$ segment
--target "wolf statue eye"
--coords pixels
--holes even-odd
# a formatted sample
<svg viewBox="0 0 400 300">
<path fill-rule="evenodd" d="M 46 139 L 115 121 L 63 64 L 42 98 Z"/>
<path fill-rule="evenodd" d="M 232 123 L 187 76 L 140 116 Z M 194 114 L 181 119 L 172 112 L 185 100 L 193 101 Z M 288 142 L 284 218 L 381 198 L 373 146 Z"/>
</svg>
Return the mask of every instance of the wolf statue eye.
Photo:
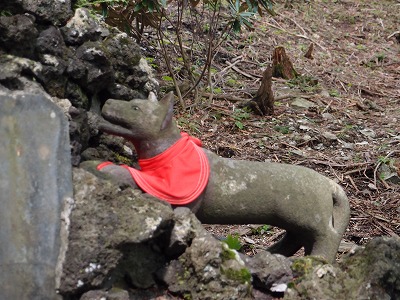
<svg viewBox="0 0 400 300">
<path fill-rule="evenodd" d="M 135 110 L 139 110 L 139 107 L 137 106 L 133 106 L 132 109 Z"/>
</svg>

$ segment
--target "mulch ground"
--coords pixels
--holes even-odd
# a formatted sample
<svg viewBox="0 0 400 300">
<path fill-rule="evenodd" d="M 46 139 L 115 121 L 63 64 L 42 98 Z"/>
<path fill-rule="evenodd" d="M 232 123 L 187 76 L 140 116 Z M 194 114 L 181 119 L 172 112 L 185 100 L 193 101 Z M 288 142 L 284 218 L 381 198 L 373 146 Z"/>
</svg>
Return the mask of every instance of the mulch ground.
<svg viewBox="0 0 400 300">
<path fill-rule="evenodd" d="M 352 245 L 362 245 L 377 236 L 400 236 L 400 36 L 399 29 L 400 3 L 396 1 L 329 1 L 315 0 L 308 3 L 295 0 L 292 8 L 285 8 L 280 2 L 275 6 L 277 16 L 264 16 L 258 19 L 253 32 L 243 32 L 238 39 L 231 39 L 224 44 L 213 59 L 213 70 L 214 94 L 206 97 L 200 105 L 193 105 L 191 98 L 186 99 L 189 110 L 177 109 L 176 115 L 180 128 L 202 139 L 205 146 L 222 156 L 237 159 L 280 162 L 300 165 L 312 168 L 336 181 L 345 189 L 351 204 L 351 220 L 343 241 L 343 251 L 348 251 Z M 273 50 L 277 46 L 284 46 L 295 68 L 302 76 L 296 80 L 273 79 L 273 90 L 276 97 L 274 116 L 260 116 L 238 109 L 238 99 L 249 100 L 260 85 L 261 76 L 266 65 L 270 63 Z M 253 254 L 280 237 L 281 230 L 257 225 L 237 226 L 205 225 L 216 236 L 238 235 L 242 241 L 244 253 Z M 159 66 L 157 75 L 161 81 L 168 73 L 159 56 L 154 55 Z M 312 60 L 304 56 L 311 43 L 314 48 Z M 190 30 L 184 36 L 190 36 Z"/>
</svg>

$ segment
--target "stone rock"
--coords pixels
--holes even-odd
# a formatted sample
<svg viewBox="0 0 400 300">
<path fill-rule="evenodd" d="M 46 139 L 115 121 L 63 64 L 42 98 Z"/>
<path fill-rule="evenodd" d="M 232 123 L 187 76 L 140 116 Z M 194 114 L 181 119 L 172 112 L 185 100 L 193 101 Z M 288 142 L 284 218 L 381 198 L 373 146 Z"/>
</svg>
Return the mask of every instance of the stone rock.
<svg viewBox="0 0 400 300">
<path fill-rule="evenodd" d="M 24 77 L 19 77 L 21 78 L 9 78 L 6 80 L 2 82 L 0 80 L 0 94 L 2 94 L 6 95 L 10 93 L 21 94 L 30 93 L 28 94 L 41 95 L 51 101 L 51 97 L 44 90 L 42 86 L 38 83 L 34 81 L 29 80 Z M 1 68 L 1 63 L 0 66 Z"/>
<path fill-rule="evenodd" d="M 40 23 L 50 23 L 54 25 L 61 26 L 65 24 L 72 16 L 71 0 L 16 0 L 15 2 L 21 3 L 22 8 L 27 12 L 31 13 L 37 18 Z"/>
<path fill-rule="evenodd" d="M 303 98 L 295 98 L 295 100 L 291 102 L 291 104 L 290 105 L 295 108 L 304 109 L 308 109 L 312 107 L 316 107 L 316 104 L 313 102 L 307 100 Z"/>
<path fill-rule="evenodd" d="M 125 85 L 117 83 L 115 83 L 110 85 L 107 89 L 106 94 L 104 98 L 108 99 L 110 98 L 123 100 L 140 99 L 146 99 L 146 96 L 138 91 L 131 88 Z"/>
<path fill-rule="evenodd" d="M 296 278 L 290 286 L 285 295 L 284 299 L 310 299 L 310 295 L 315 299 L 388 299 L 400 299 L 400 238 L 393 238 L 381 237 L 373 240 L 366 245 L 364 249 L 360 248 L 351 253 L 340 262 L 339 266 L 335 266 L 310 262 L 310 258 L 306 258 L 293 261 L 292 270 L 297 270 Z"/>
<path fill-rule="evenodd" d="M 102 290 L 92 290 L 83 294 L 80 298 L 80 300 L 103 300 L 107 299 L 107 292 Z"/>
<path fill-rule="evenodd" d="M 122 189 L 110 181 L 101 180 L 92 174 L 81 169 L 73 169 L 75 206 L 70 216 L 70 225 L 69 245 L 66 255 L 60 289 L 62 295 L 76 295 L 92 289 L 101 289 L 114 283 L 129 278 L 131 284 L 139 284 L 147 287 L 151 283 L 152 277 L 151 273 L 164 262 L 164 256 L 158 249 L 156 240 L 164 234 L 168 234 L 173 224 L 173 212 L 169 205 L 144 194 L 140 190 L 130 189 Z M 135 260 L 133 255 L 141 251 L 143 260 Z"/>
<path fill-rule="evenodd" d="M 379 237 L 374 239 L 366 245 L 365 249 L 359 249 L 356 253 L 345 258 L 341 265 L 341 269 L 347 273 L 349 277 L 353 280 L 359 291 L 358 299 L 366 298 L 373 299 L 400 299 L 400 238 Z"/>
<path fill-rule="evenodd" d="M 42 65 L 41 70 L 37 72 L 37 77 L 48 93 L 55 97 L 64 98 L 66 93 L 65 92 L 68 79 L 65 74 L 65 71 L 67 67 L 68 58 L 72 55 L 68 48 L 66 47 L 59 29 L 51 25 L 50 27 L 42 31 L 36 41 L 36 52 Z"/>
<path fill-rule="evenodd" d="M 12 15 L 21 14 L 28 14 L 34 16 L 38 23 L 48 25 L 49 23 L 56 26 L 63 25 L 67 22 L 66 21 L 72 17 L 71 0 L 5 0 L 0 1 L 0 10 L 11 13 Z"/>
<path fill-rule="evenodd" d="M 251 274 L 236 251 L 228 248 L 227 244 L 220 242 L 207 232 L 203 232 L 194 238 L 189 248 L 178 259 L 171 261 L 166 268 L 158 273 L 159 279 L 164 281 L 168 286 L 169 291 L 179 294 L 186 298 L 207 300 L 208 299 L 250 299 L 251 281 Z"/>
<path fill-rule="evenodd" d="M 400 184 L 400 178 L 399 173 L 400 175 L 400 170 L 392 163 L 388 162 L 390 163 L 386 164 L 382 163 L 379 168 L 378 170 L 379 172 L 379 178 L 380 178 L 388 182 L 390 182 L 394 184 Z"/>
<path fill-rule="evenodd" d="M 64 208 L 68 210 L 68 205 L 72 200 L 72 187 L 71 168 L 67 121 L 61 110 L 42 95 L 33 95 L 21 92 L 9 92 L 5 94 L 0 93 L 0 156 L 4 159 L 0 160 L 0 201 L 1 205 L 0 216 L 0 283 L 1 299 L 58 299 L 55 290 L 59 280 L 59 257 L 62 263 L 62 254 L 66 247 L 65 230 L 60 221 Z"/>
<path fill-rule="evenodd" d="M 64 57 L 68 51 L 60 31 L 57 27 L 51 26 L 44 30 L 41 31 L 36 41 L 36 51 L 41 54 L 48 54 L 59 57 Z"/>
<path fill-rule="evenodd" d="M 95 41 L 99 40 L 103 33 L 107 34 L 106 30 L 101 27 L 98 22 L 96 22 L 87 9 L 81 8 L 77 8 L 74 15 L 61 30 L 63 34 L 65 42 L 69 45 L 79 46 L 80 45 L 87 41 Z"/>
<path fill-rule="evenodd" d="M 147 76 L 148 80 L 144 85 L 144 91 L 149 92 L 154 92 L 157 96 L 157 94 L 159 90 L 159 83 L 156 79 L 153 73 L 153 70 L 149 65 L 147 61 L 147 60 L 142 57 L 139 62 L 139 67 L 141 71 L 147 73 Z"/>
<path fill-rule="evenodd" d="M 26 90 L 26 88 L 20 79 L 22 77 L 22 73 L 29 73 L 36 77 L 39 71 L 41 71 L 42 65 L 35 61 L 25 58 L 13 56 L 14 55 L 0 54 L 0 66 L 2 71 L 0 74 L 0 83 L 11 90 Z"/>
<path fill-rule="evenodd" d="M 116 82 L 123 84 L 129 76 L 136 75 L 136 71 L 142 71 L 133 68 L 138 65 L 141 58 L 140 48 L 135 42 L 124 33 L 114 33 L 105 40 L 104 46 L 107 51 L 111 63 L 115 72 Z M 137 75 L 142 77 L 142 74 Z M 130 87 L 135 88 L 135 85 Z"/>
<path fill-rule="evenodd" d="M 326 139 L 329 141 L 336 141 L 338 139 L 336 135 L 334 133 L 327 131 L 323 131 L 321 135 Z"/>
<path fill-rule="evenodd" d="M 52 101 L 52 97 L 47 93 L 39 82 L 39 78 L 43 78 L 44 71 L 43 65 L 41 63 L 25 58 L 8 55 L 0 55 L 0 68 L 3 72 L 0 72 L 0 89 L 6 94 L 14 91 L 16 92 L 40 95 Z M 30 78 L 23 76 L 27 74 L 32 76 L 37 80 L 31 80 Z"/>
<path fill-rule="evenodd" d="M 287 284 L 293 280 L 293 274 L 291 268 L 291 261 L 287 258 L 281 255 L 276 254 L 272 254 L 266 251 L 261 251 L 252 257 L 246 256 L 242 257 L 246 265 L 249 269 L 253 277 L 253 284 L 255 288 L 265 291 L 271 294 L 278 292 L 284 292 L 286 288 L 280 291 L 277 291 L 277 286 L 281 285 L 283 286 L 287 286 Z"/>
<path fill-rule="evenodd" d="M 24 11 L 22 7 L 22 1 L 18 0 L 2 0 L 0 3 L 0 11 L 8 12 L 13 15 L 18 14 L 22 14 Z"/>
<path fill-rule="evenodd" d="M 80 299 L 81 300 L 130 300 L 128 291 L 116 289 L 113 289 L 109 291 L 95 290 L 89 291 L 82 295 Z"/>
<path fill-rule="evenodd" d="M 79 83 L 81 87 L 85 87 L 89 92 L 94 93 L 98 92 L 107 87 L 114 82 L 114 73 L 107 54 L 101 42 L 85 42 L 76 50 L 76 57 L 70 60 L 67 70 L 68 75 L 70 76 Z"/>
<path fill-rule="evenodd" d="M 376 137 L 376 134 L 374 130 L 369 128 L 365 128 L 360 130 L 360 133 L 366 137 L 372 139 Z"/>
<path fill-rule="evenodd" d="M 129 86 L 134 89 L 144 89 L 145 85 L 145 84 L 149 82 L 149 73 L 148 73 L 139 66 L 134 66 L 132 71 L 133 75 L 130 75 L 126 77 L 125 83 Z"/>
<path fill-rule="evenodd" d="M 36 41 L 38 35 L 38 31 L 35 24 L 35 20 L 32 16 L 22 15 L 16 15 L 12 16 L 0 16 L 0 48 L 4 49 L 7 53 L 19 56 L 30 58 L 34 58 L 34 52 Z"/>
<path fill-rule="evenodd" d="M 71 108 L 70 111 L 71 119 L 69 124 L 69 128 L 71 143 L 72 166 L 78 166 L 81 160 L 81 155 L 82 149 L 86 149 L 88 145 L 90 137 L 91 137 L 90 133 L 90 129 L 88 125 L 88 113 L 84 109 L 78 108 Z"/>
<path fill-rule="evenodd" d="M 0 2 L 0 8 L 17 15 L 0 17 L 0 91 L 4 94 L 14 91 L 23 91 L 35 94 L 40 94 L 47 98 L 69 99 L 76 112 L 68 116 L 71 120 L 71 133 L 72 163 L 76 166 L 80 163 L 83 152 L 93 143 L 85 155 L 86 159 L 118 156 L 115 151 L 102 144 L 102 151 L 97 156 L 95 147 L 99 146 L 98 130 L 91 128 L 86 115 L 88 110 L 98 114 L 105 100 L 112 98 L 129 100 L 135 98 L 146 98 L 149 91 L 157 91 L 158 85 L 145 59 L 141 59 L 140 47 L 131 38 L 115 29 L 109 29 L 108 25 L 97 20 L 85 9 L 77 9 L 74 15 L 62 29 L 57 22 L 50 18 L 50 14 L 54 13 L 54 18 L 60 20 L 61 6 L 65 5 L 64 13 L 70 9 L 70 0 L 58 0 L 47 7 L 42 5 L 50 5 L 49 0 L 5 0 Z"/>
<path fill-rule="evenodd" d="M 139 244 L 126 245 L 121 250 L 124 254 L 120 263 L 113 272 L 114 280 L 116 283 L 127 282 L 132 287 L 143 289 L 149 288 L 156 285 L 154 278 L 154 274 L 165 265 L 167 261 L 163 253 L 157 248 L 157 244 L 151 242 L 149 243 L 144 242 Z"/>
<path fill-rule="evenodd" d="M 65 90 L 67 82 L 67 77 L 63 75 L 67 66 L 65 61 L 54 56 L 44 54 L 43 58 L 41 71 L 38 73 L 37 77 L 40 82 L 45 89 L 50 95 L 61 98 L 65 98 Z"/>
<path fill-rule="evenodd" d="M 171 235 L 168 242 L 168 246 L 165 250 L 165 252 L 169 257 L 173 257 L 175 258 L 184 253 L 184 252 L 190 245 L 195 237 L 200 234 L 205 234 L 205 230 L 200 222 L 190 210 L 189 208 L 183 207 L 179 207 L 174 210 L 174 215 L 175 225 L 172 230 Z"/>
<path fill-rule="evenodd" d="M 90 108 L 90 103 L 88 95 L 84 92 L 80 86 L 74 82 L 70 81 L 67 81 L 65 88 L 65 97 L 69 99 L 74 107 L 79 108 L 81 108 L 87 110 Z"/>
<path fill-rule="evenodd" d="M 98 141 L 97 145 L 91 144 L 93 146 L 86 149 L 82 152 L 82 161 L 92 160 L 96 160 L 111 161 L 117 163 L 124 163 L 129 165 L 134 166 L 137 161 L 136 155 L 133 155 L 131 148 L 126 146 L 129 142 L 122 138 L 109 135 L 105 134 L 101 134 L 98 138 Z M 96 126 L 90 123 L 93 122 L 93 115 L 88 113 L 89 117 L 89 126 Z"/>
</svg>

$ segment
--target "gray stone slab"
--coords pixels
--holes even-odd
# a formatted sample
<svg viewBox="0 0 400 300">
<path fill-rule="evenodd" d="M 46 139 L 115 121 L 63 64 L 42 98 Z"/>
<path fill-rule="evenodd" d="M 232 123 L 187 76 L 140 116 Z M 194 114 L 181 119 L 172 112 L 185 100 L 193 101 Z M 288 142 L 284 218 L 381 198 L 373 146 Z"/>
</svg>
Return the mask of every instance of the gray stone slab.
<svg viewBox="0 0 400 300">
<path fill-rule="evenodd" d="M 55 271 L 59 255 L 61 243 L 60 235 L 61 223 L 60 217 L 64 202 L 68 198 L 72 197 L 72 178 L 70 158 L 70 149 L 68 133 L 68 123 L 60 108 L 43 96 L 20 93 L 17 95 L 0 95 L 0 271 L 0 299 L 17 299 L 21 300 L 30 299 L 57 299 L 55 288 L 56 275 Z"/>
</svg>

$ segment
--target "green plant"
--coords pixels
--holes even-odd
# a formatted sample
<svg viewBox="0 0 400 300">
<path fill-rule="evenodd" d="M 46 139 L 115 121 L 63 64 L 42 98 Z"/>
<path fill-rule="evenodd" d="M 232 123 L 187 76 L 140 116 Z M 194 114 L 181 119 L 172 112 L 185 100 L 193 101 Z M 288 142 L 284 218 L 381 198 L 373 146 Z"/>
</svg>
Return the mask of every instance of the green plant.
<svg viewBox="0 0 400 300">
<path fill-rule="evenodd" d="M 118 162 L 128 165 L 132 165 L 133 161 L 132 159 L 118 153 L 117 152 L 113 152 L 114 155 Z"/>
<path fill-rule="evenodd" d="M 235 250 L 237 251 L 241 249 L 242 245 L 239 239 L 238 235 L 234 235 L 228 234 L 226 238 L 222 241 L 227 244 L 230 249 Z"/>
<path fill-rule="evenodd" d="M 269 225 L 264 225 L 260 226 L 254 229 L 252 229 L 252 234 L 255 235 L 261 235 L 270 231 L 273 228 Z"/>
<path fill-rule="evenodd" d="M 177 119 L 177 122 L 180 127 L 185 127 L 185 129 L 188 129 L 193 132 L 201 133 L 197 124 L 191 120 L 191 115 L 189 114 L 184 115 L 186 116 L 182 116 Z"/>
<path fill-rule="evenodd" d="M 329 93 L 330 96 L 335 97 L 339 97 L 340 96 L 340 92 L 338 90 L 334 89 L 335 90 L 330 90 Z"/>
<path fill-rule="evenodd" d="M 12 14 L 10 11 L 6 10 L 0 10 L 0 16 L 11 16 Z"/>
<path fill-rule="evenodd" d="M 356 45 L 356 49 L 359 50 L 365 50 L 366 48 L 366 46 L 361 44 L 357 44 L 359 45 Z"/>
<path fill-rule="evenodd" d="M 226 82 L 227 85 L 231 87 L 238 87 L 239 85 L 239 83 L 237 79 L 233 78 L 228 78 Z"/>
<path fill-rule="evenodd" d="M 237 120 L 235 122 L 235 126 L 241 130 L 244 129 L 244 125 L 241 121 Z"/>
<path fill-rule="evenodd" d="M 378 150 L 383 151 L 381 150 L 386 150 L 390 149 L 390 144 L 384 143 L 382 143 L 382 144 L 378 146 Z"/>
<path fill-rule="evenodd" d="M 317 79 L 313 77 L 309 76 L 298 76 L 286 82 L 288 83 L 287 84 L 290 88 L 297 87 L 301 90 L 305 92 L 310 92 L 310 93 L 318 91 L 320 89 L 320 85 Z"/>
<path fill-rule="evenodd" d="M 274 130 L 275 130 L 283 134 L 287 134 L 290 133 L 291 130 L 290 130 L 288 126 L 282 126 L 276 125 L 278 126 L 274 126 Z"/>
<path fill-rule="evenodd" d="M 192 300 L 193 299 L 191 293 L 188 292 L 183 294 L 183 299 L 186 300 Z"/>
<path fill-rule="evenodd" d="M 248 108 L 242 108 L 244 109 L 238 108 L 240 109 L 235 109 L 233 114 L 232 116 L 235 121 L 235 126 L 242 130 L 244 127 L 244 125 L 242 121 L 245 120 L 249 119 L 251 114 Z"/>
<path fill-rule="evenodd" d="M 152 57 L 146 57 L 146 60 L 150 66 L 154 69 L 158 69 L 159 66 L 156 64 L 155 63 L 155 59 Z"/>
<path fill-rule="evenodd" d="M 377 61 L 379 62 L 383 62 L 386 57 L 386 54 L 384 53 L 379 53 L 375 56 Z"/>
<path fill-rule="evenodd" d="M 394 165 L 394 160 L 390 158 L 386 157 L 388 156 L 382 157 L 384 156 L 379 156 L 378 159 L 378 163 L 382 164 L 386 164 L 392 166 L 390 165 Z"/>
<path fill-rule="evenodd" d="M 251 280 L 252 276 L 250 272 L 247 268 L 242 268 L 238 270 L 229 268 L 227 269 L 223 269 L 222 267 L 221 272 L 226 275 L 229 279 L 234 280 L 243 284 L 249 283 Z"/>
<path fill-rule="evenodd" d="M 358 163 L 363 162 L 363 158 L 362 154 L 358 153 L 356 153 L 353 158 L 353 162 L 356 163 Z"/>
</svg>

